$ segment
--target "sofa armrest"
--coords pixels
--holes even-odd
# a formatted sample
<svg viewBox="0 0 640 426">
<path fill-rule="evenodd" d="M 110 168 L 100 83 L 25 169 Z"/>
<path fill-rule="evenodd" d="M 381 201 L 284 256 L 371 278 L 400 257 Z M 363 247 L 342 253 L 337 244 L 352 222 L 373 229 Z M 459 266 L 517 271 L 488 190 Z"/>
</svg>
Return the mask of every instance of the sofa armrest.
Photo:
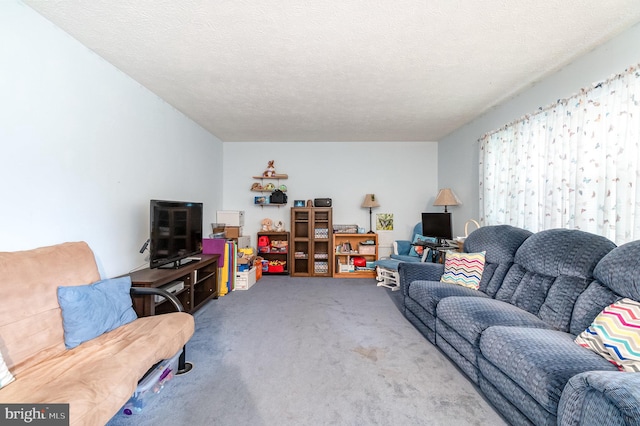
<svg viewBox="0 0 640 426">
<path fill-rule="evenodd" d="M 165 290 L 160 288 L 146 287 L 131 287 L 130 292 L 131 296 L 154 295 L 160 295 L 164 297 L 175 307 L 177 312 L 184 312 L 184 308 L 180 301 L 172 294 Z"/>
<path fill-rule="evenodd" d="M 625 372 L 590 371 L 576 375 L 569 380 L 562 393 L 558 408 L 558 424 L 569 426 L 576 425 L 586 426 L 591 425 L 629 425 L 636 424 L 640 418 L 640 374 Z"/>
<path fill-rule="evenodd" d="M 409 255 L 409 252 L 411 248 L 411 241 L 405 240 L 396 240 L 393 244 L 393 253 L 397 255 Z"/>
<path fill-rule="evenodd" d="M 439 281 L 444 271 L 444 265 L 439 263 L 424 262 L 426 263 L 418 262 L 401 262 L 398 266 L 398 270 L 400 285 L 404 295 L 407 295 L 406 290 L 411 283 L 412 282 L 417 280 L 428 281 Z"/>
</svg>

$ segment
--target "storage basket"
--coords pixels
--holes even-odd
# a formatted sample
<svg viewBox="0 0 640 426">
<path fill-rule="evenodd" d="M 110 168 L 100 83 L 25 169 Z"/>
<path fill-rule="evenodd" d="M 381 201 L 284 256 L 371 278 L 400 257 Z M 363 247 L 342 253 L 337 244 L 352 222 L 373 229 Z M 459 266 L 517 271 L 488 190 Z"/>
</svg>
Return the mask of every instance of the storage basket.
<svg viewBox="0 0 640 426">
<path fill-rule="evenodd" d="M 224 233 L 225 229 L 225 223 L 211 223 L 212 231 L 213 234 L 217 234 Z"/>
<path fill-rule="evenodd" d="M 359 254 L 374 255 L 375 255 L 376 247 L 375 245 L 369 245 L 359 244 L 358 246 L 358 250 Z"/>
<path fill-rule="evenodd" d="M 354 234 L 358 233 L 358 226 L 356 225 L 342 225 L 334 224 L 333 227 L 333 232 L 339 234 Z"/>
</svg>

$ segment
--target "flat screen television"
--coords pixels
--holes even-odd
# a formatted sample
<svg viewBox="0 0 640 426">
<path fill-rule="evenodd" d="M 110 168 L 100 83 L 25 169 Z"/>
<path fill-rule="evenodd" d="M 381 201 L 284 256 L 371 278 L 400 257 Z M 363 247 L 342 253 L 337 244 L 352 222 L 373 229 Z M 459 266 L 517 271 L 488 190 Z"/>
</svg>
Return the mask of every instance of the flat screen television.
<svg viewBox="0 0 640 426">
<path fill-rule="evenodd" d="M 446 239 L 452 239 L 452 234 L 451 213 L 422 213 L 422 235 L 432 237 L 438 238 L 439 245 L 444 245 Z"/>
<path fill-rule="evenodd" d="M 150 253 L 150 268 L 178 268 L 191 262 L 187 258 L 201 253 L 202 249 L 203 211 L 203 204 L 198 202 L 191 202 L 160 200 L 150 200 L 150 243 L 149 247 Z"/>
</svg>

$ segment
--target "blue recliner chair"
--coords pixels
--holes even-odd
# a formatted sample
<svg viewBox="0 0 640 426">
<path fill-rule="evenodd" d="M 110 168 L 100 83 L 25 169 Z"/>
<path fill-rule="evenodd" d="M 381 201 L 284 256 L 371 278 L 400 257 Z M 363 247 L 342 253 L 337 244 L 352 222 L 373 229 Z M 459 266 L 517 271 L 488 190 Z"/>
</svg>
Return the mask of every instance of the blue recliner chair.
<svg viewBox="0 0 640 426">
<path fill-rule="evenodd" d="M 379 286 L 390 288 L 394 291 L 399 289 L 398 264 L 402 262 L 421 262 L 426 259 L 430 259 L 430 249 L 425 250 L 425 253 L 420 253 L 412 244 L 416 235 L 422 235 L 422 224 L 420 222 L 414 226 L 413 232 L 409 240 L 396 240 L 393 244 L 393 253 L 387 258 L 380 259 L 375 262 L 376 268 L 376 278 Z M 433 242 L 438 242 L 435 238 Z"/>
</svg>

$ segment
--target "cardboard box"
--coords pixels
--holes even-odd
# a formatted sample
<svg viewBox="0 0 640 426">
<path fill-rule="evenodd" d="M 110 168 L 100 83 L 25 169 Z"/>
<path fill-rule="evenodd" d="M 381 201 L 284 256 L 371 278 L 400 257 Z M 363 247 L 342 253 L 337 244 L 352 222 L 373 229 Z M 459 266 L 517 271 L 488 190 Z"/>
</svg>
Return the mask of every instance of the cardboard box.
<svg viewBox="0 0 640 426">
<path fill-rule="evenodd" d="M 240 227 L 244 226 L 244 221 L 245 211 L 217 211 L 216 218 L 217 222 L 223 223 L 227 226 Z"/>
<path fill-rule="evenodd" d="M 255 254 L 248 255 L 244 253 L 240 252 L 238 254 L 237 260 L 237 264 L 253 264 L 253 263 L 255 259 Z"/>
<path fill-rule="evenodd" d="M 256 268 L 254 267 L 248 271 L 242 272 L 236 272 L 236 280 L 234 290 L 247 290 L 251 288 L 256 282 Z"/>
<path fill-rule="evenodd" d="M 237 239 L 242 236 L 242 227 L 238 226 L 225 226 L 225 238 L 230 239 Z"/>
</svg>

